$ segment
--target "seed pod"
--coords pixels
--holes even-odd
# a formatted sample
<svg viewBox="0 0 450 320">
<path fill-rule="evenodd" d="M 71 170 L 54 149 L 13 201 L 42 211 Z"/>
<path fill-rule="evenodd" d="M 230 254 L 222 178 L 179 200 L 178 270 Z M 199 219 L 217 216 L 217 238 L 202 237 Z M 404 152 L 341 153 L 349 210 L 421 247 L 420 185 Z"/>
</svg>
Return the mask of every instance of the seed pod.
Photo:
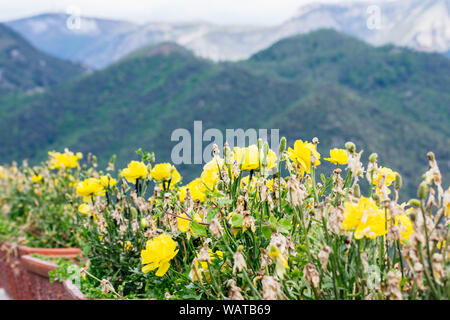
<svg viewBox="0 0 450 320">
<path fill-rule="evenodd" d="M 380 207 L 381 201 L 380 196 L 377 194 L 375 193 L 372 195 L 373 201 L 374 199 L 378 207 L 379 205 Z"/>
<path fill-rule="evenodd" d="M 398 190 L 402 187 L 402 178 L 400 174 L 396 173 L 395 177 L 394 186 L 395 189 Z"/>
<path fill-rule="evenodd" d="M 357 197 L 355 198 L 360 198 L 361 195 L 360 190 L 360 186 L 357 184 L 356 183 L 353 187 L 353 196 Z"/>
<path fill-rule="evenodd" d="M 267 141 L 265 142 L 264 143 L 264 148 L 263 146 L 264 156 L 267 156 L 269 152 L 269 146 Z"/>
<path fill-rule="evenodd" d="M 136 218 L 138 214 L 138 213 L 135 207 L 131 207 L 130 210 L 133 218 Z"/>
<path fill-rule="evenodd" d="M 280 145 L 279 148 L 280 154 L 284 152 L 286 149 L 286 138 L 284 137 L 282 137 L 280 141 Z"/>
<path fill-rule="evenodd" d="M 345 146 L 347 150 L 351 153 L 354 153 L 356 149 L 356 147 L 354 143 L 352 142 L 349 142 L 345 143 Z"/>
<path fill-rule="evenodd" d="M 221 191 L 224 190 L 224 182 L 223 180 L 219 180 L 217 183 L 217 189 Z"/>
<path fill-rule="evenodd" d="M 428 194 L 429 189 L 428 184 L 424 181 L 419 185 L 418 194 L 419 199 L 422 200 L 426 199 L 426 198 Z"/>
</svg>

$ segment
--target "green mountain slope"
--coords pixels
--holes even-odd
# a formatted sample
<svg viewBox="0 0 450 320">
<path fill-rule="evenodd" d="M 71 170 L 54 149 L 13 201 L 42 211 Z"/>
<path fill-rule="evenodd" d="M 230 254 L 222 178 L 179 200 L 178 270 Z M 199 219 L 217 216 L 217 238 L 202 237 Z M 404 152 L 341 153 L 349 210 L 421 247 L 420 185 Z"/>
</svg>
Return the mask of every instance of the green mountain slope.
<svg viewBox="0 0 450 320">
<path fill-rule="evenodd" d="M 46 55 L 33 47 L 18 34 L 2 24 L 0 24 L 0 94 L 15 92 L 24 92 L 40 91 L 45 88 L 54 86 L 71 78 L 85 71 L 85 69 L 79 65 Z"/>
<path fill-rule="evenodd" d="M 315 136 L 320 137 L 319 151 L 325 156 L 329 148 L 341 146 L 350 139 L 364 149 L 366 158 L 372 152 L 379 152 L 381 163 L 400 172 L 411 194 L 426 167 L 425 155 L 428 150 L 435 151 L 447 183 L 450 155 L 450 142 L 448 110 L 450 99 L 444 88 L 449 88 L 450 63 L 447 59 L 391 47 L 375 48 L 332 31 L 325 30 L 298 37 L 286 39 L 246 61 L 235 63 L 216 64 L 197 58 L 178 45 L 168 44 L 144 48 L 106 69 L 83 77 L 40 95 L 19 98 L 13 103 L 20 108 L 13 108 L 0 119 L 0 163 L 27 157 L 35 161 L 45 159 L 47 150 L 68 147 L 77 151 L 92 152 L 104 160 L 117 153 L 121 165 L 132 158 L 137 147 L 156 152 L 157 161 L 170 161 L 171 150 L 178 143 L 170 141 L 173 130 L 181 127 L 193 131 L 193 120 L 203 120 L 203 129 L 269 128 L 280 129 L 280 134 L 288 137 L 288 143 L 292 145 L 295 139 L 311 139 Z M 199 173 L 200 166 L 179 166 L 186 180 Z"/>
</svg>

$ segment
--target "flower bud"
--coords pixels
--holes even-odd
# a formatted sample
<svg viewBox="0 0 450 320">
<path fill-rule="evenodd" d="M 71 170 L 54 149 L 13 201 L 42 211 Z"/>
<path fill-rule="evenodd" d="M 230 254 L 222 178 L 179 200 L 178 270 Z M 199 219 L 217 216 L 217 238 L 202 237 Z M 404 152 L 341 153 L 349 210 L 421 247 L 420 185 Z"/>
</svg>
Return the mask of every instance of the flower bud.
<svg viewBox="0 0 450 320">
<path fill-rule="evenodd" d="M 282 137 L 280 141 L 280 145 L 279 148 L 280 154 L 284 152 L 286 149 L 286 138 L 284 137 Z"/>
<path fill-rule="evenodd" d="M 265 142 L 264 143 L 263 149 L 264 155 L 265 156 L 267 156 L 269 152 L 269 146 L 267 141 Z"/>
<path fill-rule="evenodd" d="M 349 142 L 345 143 L 345 146 L 347 150 L 351 153 L 354 153 L 356 149 L 356 147 L 354 143 L 352 142 Z"/>
<path fill-rule="evenodd" d="M 141 221 L 141 225 L 144 229 L 147 228 L 148 224 L 146 219 L 144 218 L 142 218 Z"/>
<path fill-rule="evenodd" d="M 377 194 L 375 193 L 372 195 L 373 201 L 374 199 L 378 207 L 379 205 L 380 207 L 381 201 L 380 196 Z"/>
<path fill-rule="evenodd" d="M 319 144 L 319 139 L 316 137 L 315 136 L 312 140 L 312 143 L 316 145 Z"/>
<path fill-rule="evenodd" d="M 360 186 L 357 184 L 356 183 L 353 187 L 353 196 L 357 198 L 360 198 L 361 195 L 360 190 Z"/>
<path fill-rule="evenodd" d="M 377 153 L 373 153 L 369 156 L 369 160 L 371 163 L 375 163 L 377 161 L 378 155 Z"/>
<path fill-rule="evenodd" d="M 395 176 L 394 187 L 397 191 L 398 190 L 402 187 L 402 178 L 400 174 L 396 173 Z"/>
<path fill-rule="evenodd" d="M 224 189 L 224 182 L 223 180 L 219 180 L 217 183 L 217 189 L 221 191 L 225 190 Z"/>
<path fill-rule="evenodd" d="M 429 189 L 428 185 L 424 180 L 419 186 L 418 192 L 418 196 L 420 200 L 424 200 L 427 197 Z"/>
<path fill-rule="evenodd" d="M 431 161 L 435 160 L 435 154 L 432 152 L 428 152 L 427 155 L 428 159 Z"/>
<path fill-rule="evenodd" d="M 135 207 L 131 207 L 130 210 L 133 218 L 136 218 L 138 214 L 138 213 Z"/>
<path fill-rule="evenodd" d="M 412 206 L 413 207 L 420 207 L 420 201 L 417 199 L 410 199 L 408 203 L 408 205 Z"/>
<path fill-rule="evenodd" d="M 261 150 L 263 143 L 262 139 L 260 137 L 257 142 L 257 146 L 258 150 Z"/>
</svg>

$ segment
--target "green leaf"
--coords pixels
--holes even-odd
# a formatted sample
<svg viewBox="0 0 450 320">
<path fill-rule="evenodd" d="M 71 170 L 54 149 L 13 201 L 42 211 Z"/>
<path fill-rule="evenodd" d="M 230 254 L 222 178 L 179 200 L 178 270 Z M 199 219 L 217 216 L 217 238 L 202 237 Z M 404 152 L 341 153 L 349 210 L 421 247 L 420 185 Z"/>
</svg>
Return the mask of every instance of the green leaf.
<svg viewBox="0 0 450 320">
<path fill-rule="evenodd" d="M 277 227 L 277 231 L 284 234 L 288 234 L 290 232 L 291 228 L 291 222 L 288 220 L 283 218 L 278 221 Z"/>
<path fill-rule="evenodd" d="M 218 210 L 215 210 L 214 209 L 210 210 L 207 214 L 207 222 L 210 223 L 212 219 L 214 219 L 218 212 Z"/>
<path fill-rule="evenodd" d="M 207 235 L 207 231 L 206 226 L 202 225 L 196 221 L 194 219 L 192 222 L 191 220 L 190 226 L 196 235 L 202 236 L 206 236 Z"/>
<path fill-rule="evenodd" d="M 272 229 L 270 227 L 266 226 L 265 225 L 262 229 L 262 234 L 268 239 L 270 239 L 272 234 Z"/>
<path fill-rule="evenodd" d="M 233 227 L 237 228 L 242 227 L 243 222 L 244 218 L 243 215 L 239 214 L 235 214 L 232 218 L 232 223 Z"/>
</svg>

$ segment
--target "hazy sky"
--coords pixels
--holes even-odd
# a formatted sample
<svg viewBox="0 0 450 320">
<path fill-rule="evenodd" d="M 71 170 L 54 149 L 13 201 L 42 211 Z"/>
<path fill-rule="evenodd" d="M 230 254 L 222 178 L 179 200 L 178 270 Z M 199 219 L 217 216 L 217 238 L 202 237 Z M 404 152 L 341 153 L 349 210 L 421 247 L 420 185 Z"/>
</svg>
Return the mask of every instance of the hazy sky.
<svg viewBox="0 0 450 320">
<path fill-rule="evenodd" d="M 33 15 L 45 12 L 66 12 L 72 8 L 80 10 L 82 15 L 120 19 L 141 23 L 153 21 L 178 21 L 203 20 L 221 24 L 239 24 L 272 25 L 277 24 L 291 17 L 302 4 L 313 2 L 343 2 L 338 0 L 0 0 L 0 21 L 5 21 Z"/>
</svg>

